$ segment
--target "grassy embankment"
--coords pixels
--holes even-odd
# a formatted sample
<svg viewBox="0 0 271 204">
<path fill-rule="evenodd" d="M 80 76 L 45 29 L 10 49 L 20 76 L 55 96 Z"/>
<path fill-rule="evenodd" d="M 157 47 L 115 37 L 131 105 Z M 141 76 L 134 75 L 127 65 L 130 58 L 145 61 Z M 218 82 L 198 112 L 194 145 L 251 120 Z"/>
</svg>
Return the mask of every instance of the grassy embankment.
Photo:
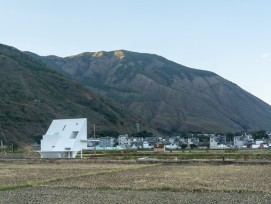
<svg viewBox="0 0 271 204">
<path fill-rule="evenodd" d="M 271 149 L 246 149 L 242 150 L 232 149 L 226 150 L 182 150 L 184 151 L 179 150 L 162 152 L 144 151 L 127 150 L 115 151 L 96 151 L 95 155 L 93 151 L 85 151 L 83 155 L 84 158 L 98 158 L 121 159 L 137 159 L 143 157 L 148 157 L 165 160 L 165 159 L 174 160 L 189 160 L 193 159 L 214 160 L 246 160 L 244 161 L 253 160 L 271 160 Z"/>
</svg>

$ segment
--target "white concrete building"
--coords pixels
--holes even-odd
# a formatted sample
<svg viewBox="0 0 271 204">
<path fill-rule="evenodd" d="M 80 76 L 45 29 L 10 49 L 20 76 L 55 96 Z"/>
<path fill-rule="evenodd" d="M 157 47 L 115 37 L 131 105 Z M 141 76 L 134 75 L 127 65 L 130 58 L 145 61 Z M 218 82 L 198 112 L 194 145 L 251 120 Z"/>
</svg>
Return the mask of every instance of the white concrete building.
<svg viewBox="0 0 271 204">
<path fill-rule="evenodd" d="M 118 142 L 119 146 L 121 146 L 123 148 L 128 148 L 131 144 L 131 140 L 128 135 L 129 134 L 124 134 L 126 135 L 119 135 L 118 138 Z"/>
<path fill-rule="evenodd" d="M 234 139 L 234 147 L 237 148 L 247 148 L 248 145 L 253 143 L 254 141 L 252 135 L 246 134 L 243 136 L 235 136 Z"/>
<path fill-rule="evenodd" d="M 177 149 L 178 148 L 177 144 L 168 144 L 164 147 L 166 147 L 166 149 Z"/>
<path fill-rule="evenodd" d="M 79 119 L 65 119 L 53 120 L 49 128 L 41 141 L 41 150 L 40 152 L 41 158 L 75 158 L 78 152 L 83 150 L 87 148 L 87 118 L 81 118 Z"/>
<path fill-rule="evenodd" d="M 99 147 L 103 149 L 110 148 L 114 146 L 115 139 L 116 138 L 107 136 L 105 137 L 100 137 L 99 140 Z"/>
<path fill-rule="evenodd" d="M 226 136 L 222 136 L 218 135 L 220 136 L 211 136 L 210 139 L 210 149 L 224 148 L 227 147 L 226 144 Z"/>
<path fill-rule="evenodd" d="M 251 148 L 253 149 L 257 149 L 260 148 L 260 144 L 252 144 Z"/>
<path fill-rule="evenodd" d="M 234 147 L 237 148 L 243 148 L 247 143 L 247 139 L 246 141 L 244 136 L 235 136 L 234 139 Z"/>
<path fill-rule="evenodd" d="M 265 142 L 264 141 L 263 139 L 256 139 L 255 142 L 256 145 L 259 145 Z"/>
<path fill-rule="evenodd" d="M 143 144 L 143 148 L 146 149 L 152 149 L 153 148 L 153 144 L 152 146 L 148 141 L 144 141 Z"/>
</svg>

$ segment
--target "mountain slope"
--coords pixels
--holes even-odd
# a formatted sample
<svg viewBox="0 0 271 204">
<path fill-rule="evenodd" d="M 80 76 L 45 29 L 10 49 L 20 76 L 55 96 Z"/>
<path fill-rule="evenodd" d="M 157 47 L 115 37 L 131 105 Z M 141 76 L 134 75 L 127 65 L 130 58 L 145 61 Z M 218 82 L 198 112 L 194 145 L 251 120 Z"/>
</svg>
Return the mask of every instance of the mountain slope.
<svg viewBox="0 0 271 204">
<path fill-rule="evenodd" d="M 103 98 L 92 93 L 89 89 L 85 88 L 80 84 L 67 78 L 55 71 L 49 68 L 43 63 L 35 60 L 14 48 L 3 45 L 0 45 L 0 136 L 0 140 L 10 142 L 19 145 L 31 142 L 32 135 L 44 134 L 53 119 L 60 118 L 71 118 L 84 117 L 88 118 L 89 131 L 94 122 L 98 130 L 116 130 L 126 132 L 130 130 L 135 130 L 134 125 L 137 120 L 132 114 L 113 104 Z"/>
<path fill-rule="evenodd" d="M 260 129 L 271 130 L 271 107 L 267 104 L 242 89 L 236 85 L 211 72 L 194 69 L 183 66 L 156 55 L 131 52 L 123 50 L 107 52 L 84 53 L 69 57 L 62 58 L 55 56 L 37 57 L 55 69 L 69 75 L 74 79 L 92 88 L 124 105 L 137 114 L 141 116 L 149 123 L 151 127 L 164 131 L 165 130 L 179 131 L 183 130 L 206 131 L 227 131 L 256 130 Z"/>
</svg>

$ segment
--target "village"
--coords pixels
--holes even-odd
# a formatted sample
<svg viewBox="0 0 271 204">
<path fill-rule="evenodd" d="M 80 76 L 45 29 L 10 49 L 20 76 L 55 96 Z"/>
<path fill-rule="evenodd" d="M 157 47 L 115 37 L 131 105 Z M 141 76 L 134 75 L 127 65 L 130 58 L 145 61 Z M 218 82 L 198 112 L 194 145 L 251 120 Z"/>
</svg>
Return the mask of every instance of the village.
<svg viewBox="0 0 271 204">
<path fill-rule="evenodd" d="M 226 149 L 235 148 L 239 149 L 250 148 L 254 149 L 261 148 L 271 148 L 271 134 L 269 134 L 267 138 L 257 139 L 253 138 L 252 134 L 246 134 L 239 136 L 233 136 L 232 140 L 228 140 L 226 135 L 204 134 L 197 134 L 195 137 L 192 133 L 188 137 L 176 136 L 166 136 L 162 137 L 160 136 L 138 137 L 130 137 L 128 134 L 120 135 L 117 137 L 107 136 L 95 138 L 90 138 L 87 145 L 89 149 L 104 150 L 132 149 L 156 149 L 158 146 L 165 150 L 180 149 L 193 149 L 197 148 L 202 149 Z"/>
<path fill-rule="evenodd" d="M 245 133 L 211 134 L 194 133 L 170 136 L 158 136 L 145 130 L 136 132 L 129 135 L 128 134 L 118 135 L 112 132 L 107 132 L 102 136 L 98 133 L 96 137 L 95 131 L 93 131 L 93 135 L 87 134 L 87 118 L 79 118 L 75 119 L 63 119 L 53 120 L 49 128 L 40 141 L 40 145 L 35 150 L 40 153 L 41 158 L 76 158 L 77 153 L 80 152 L 82 157 L 83 151 L 87 150 L 96 152 L 96 150 L 134 150 L 159 151 L 174 150 L 197 149 L 201 150 L 216 149 L 220 150 L 229 149 L 264 149 L 271 148 L 271 134 L 267 134 L 264 130 L 254 132 L 251 134 Z"/>
</svg>

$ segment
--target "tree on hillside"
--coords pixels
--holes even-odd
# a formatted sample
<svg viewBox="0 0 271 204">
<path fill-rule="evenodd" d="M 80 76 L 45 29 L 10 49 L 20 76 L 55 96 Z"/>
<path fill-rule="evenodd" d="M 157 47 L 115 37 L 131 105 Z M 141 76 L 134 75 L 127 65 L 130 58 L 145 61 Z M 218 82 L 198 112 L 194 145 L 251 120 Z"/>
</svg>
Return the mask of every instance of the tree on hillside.
<svg viewBox="0 0 271 204">
<path fill-rule="evenodd" d="M 98 131 L 97 130 L 96 135 L 102 137 L 108 136 L 113 137 L 118 137 L 120 135 L 119 132 L 112 130 L 106 130 L 104 131 Z"/>
<path fill-rule="evenodd" d="M 226 135 L 226 140 L 229 141 L 233 141 L 234 139 L 234 135 L 235 137 L 234 133 L 230 132 L 227 132 Z"/>
<path fill-rule="evenodd" d="M 136 137 L 145 137 L 143 138 L 147 137 L 151 137 L 155 135 L 151 132 L 144 130 L 136 133 L 132 133 L 131 136 Z"/>
<path fill-rule="evenodd" d="M 267 139 L 268 137 L 268 135 L 265 130 L 262 130 L 254 132 L 253 131 L 252 135 L 254 139 L 254 140 L 259 139 Z"/>
<path fill-rule="evenodd" d="M 39 134 L 37 135 L 33 135 L 32 137 L 35 142 L 40 145 L 41 143 L 42 138 L 43 140 L 43 135 Z"/>
</svg>

